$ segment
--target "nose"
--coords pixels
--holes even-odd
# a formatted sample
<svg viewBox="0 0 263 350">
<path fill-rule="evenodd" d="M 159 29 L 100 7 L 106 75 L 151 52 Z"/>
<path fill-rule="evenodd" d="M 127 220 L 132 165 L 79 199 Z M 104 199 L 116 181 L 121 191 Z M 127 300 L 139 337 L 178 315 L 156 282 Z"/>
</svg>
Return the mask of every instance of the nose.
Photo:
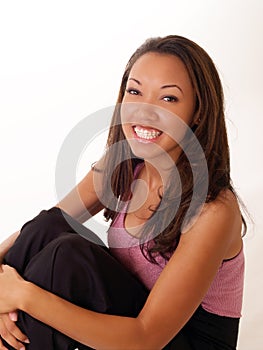
<svg viewBox="0 0 263 350">
<path fill-rule="evenodd" d="M 139 103 L 135 105 L 134 116 L 139 119 L 142 124 L 147 124 L 153 122 L 157 122 L 159 119 L 159 115 L 157 106 L 154 105 L 149 103 Z"/>
<path fill-rule="evenodd" d="M 123 124 L 127 123 L 132 124 L 138 124 L 146 126 L 151 126 L 157 129 L 161 129 L 162 127 L 163 113 L 161 108 L 155 105 L 147 103 L 128 102 L 126 103 L 122 103 L 121 108 L 121 120 Z"/>
</svg>

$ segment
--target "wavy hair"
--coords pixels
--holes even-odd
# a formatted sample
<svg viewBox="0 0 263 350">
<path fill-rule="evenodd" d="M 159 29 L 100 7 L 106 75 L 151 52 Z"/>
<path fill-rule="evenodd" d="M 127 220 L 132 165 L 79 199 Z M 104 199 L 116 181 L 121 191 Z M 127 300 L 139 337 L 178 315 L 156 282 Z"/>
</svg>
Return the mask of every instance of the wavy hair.
<svg viewBox="0 0 263 350">
<path fill-rule="evenodd" d="M 131 196 L 131 185 L 134 179 L 134 170 L 137 164 L 143 161 L 134 156 L 125 138 L 121 125 L 120 108 L 124 95 L 129 74 L 135 62 L 143 55 L 147 53 L 155 53 L 176 56 L 183 62 L 188 72 L 196 97 L 195 114 L 200 121 L 192 129 L 202 148 L 205 156 L 208 173 L 208 186 L 205 198 L 205 202 L 213 201 L 222 190 L 229 189 L 237 196 L 231 183 L 230 170 L 229 149 L 225 122 L 223 89 L 216 67 L 209 55 L 196 43 L 184 37 L 175 35 L 170 35 L 165 37 L 149 38 L 137 49 L 128 62 L 123 75 L 117 101 L 108 136 L 107 147 L 117 144 L 117 152 L 106 152 L 103 181 L 105 200 L 108 205 L 104 212 L 105 218 L 113 222 L 121 209 L 117 206 L 120 201 L 127 201 Z M 142 240 L 141 249 L 146 258 L 152 262 L 156 262 L 156 258 L 158 254 L 168 260 L 178 244 L 186 217 L 188 222 L 196 213 L 201 204 L 199 198 L 195 198 L 195 205 L 193 210 L 189 213 L 190 204 L 193 199 L 193 178 L 192 167 L 185 152 L 182 152 L 176 163 L 176 167 L 180 176 L 181 186 L 181 193 L 178 192 L 178 186 L 175 186 L 175 172 L 171 173 L 170 180 L 166 189 L 160 197 L 160 204 L 158 208 L 152 209 L 152 215 L 155 219 L 146 222 L 141 233 Z M 198 167 L 198 158 L 195 164 L 199 170 L 197 181 L 201 188 L 204 181 L 204 173 Z M 183 149 L 191 153 L 191 141 Z M 110 197 L 107 194 L 110 187 L 115 195 Z M 244 225 L 246 231 L 246 224 L 242 216 Z"/>
</svg>

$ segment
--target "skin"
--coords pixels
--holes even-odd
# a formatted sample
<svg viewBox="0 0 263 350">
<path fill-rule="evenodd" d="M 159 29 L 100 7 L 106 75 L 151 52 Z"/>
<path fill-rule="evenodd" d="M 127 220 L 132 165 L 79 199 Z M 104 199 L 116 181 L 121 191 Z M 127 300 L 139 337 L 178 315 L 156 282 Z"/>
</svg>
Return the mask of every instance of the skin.
<svg viewBox="0 0 263 350">
<path fill-rule="evenodd" d="M 195 107 L 195 94 L 187 71 L 184 65 L 179 58 L 171 55 L 163 55 L 155 53 L 148 53 L 139 58 L 132 67 L 128 80 L 122 106 L 122 121 L 124 134 L 128 140 L 135 155 L 140 156 L 146 160 L 158 157 L 158 168 L 159 166 L 160 153 L 165 153 L 169 155 L 174 162 L 177 159 L 181 151 L 177 141 L 180 139 L 179 132 L 171 134 L 171 130 L 182 127 L 179 123 L 181 121 L 191 126 L 196 122 L 194 113 Z M 154 131 L 162 131 L 161 135 L 153 140 L 146 140 L 138 137 L 134 131 L 134 127 L 142 128 L 143 130 Z M 152 148 L 153 144 L 160 148 L 159 153 Z"/>
<path fill-rule="evenodd" d="M 178 247 L 164 269 L 150 293 L 145 305 L 137 318 L 123 317 L 101 314 L 80 308 L 22 279 L 12 267 L 4 266 L 0 276 L 0 313 L 6 313 L 15 310 L 22 310 L 80 342 L 96 349 L 161 349 L 172 339 L 189 319 L 201 302 L 207 291 L 223 260 L 237 255 L 242 247 L 241 232 L 242 222 L 237 200 L 230 191 L 222 191 L 214 201 L 204 206 L 201 213 L 190 229 L 182 235 Z M 190 126 L 196 122 L 194 112 L 194 92 L 184 66 L 178 58 L 169 55 L 147 54 L 137 60 L 129 76 L 141 83 L 129 79 L 127 88 L 132 88 L 124 95 L 124 102 L 138 102 L 157 106 L 177 115 Z M 147 143 L 136 140 L 130 147 L 146 155 L 145 164 L 138 177 L 146 182 L 148 190 L 147 197 L 143 205 L 127 215 L 125 225 L 132 228 L 147 219 L 147 206 L 158 203 L 157 189 L 161 186 L 161 177 L 151 164 L 151 155 L 147 151 L 147 146 L 153 146 Z M 85 216 L 85 207 L 94 214 L 102 209 L 94 187 L 95 172 L 89 172 L 80 183 L 57 205 L 70 215 L 80 220 Z M 180 153 L 180 147 L 168 134 L 164 133 L 156 141 L 175 161 Z M 151 119 L 143 114 L 137 116 L 139 125 L 149 130 L 155 128 Z M 123 129 L 128 140 L 135 138 L 132 124 L 124 123 Z M 181 88 L 160 88 L 168 84 L 176 84 Z M 176 101 L 167 97 L 172 95 L 179 98 Z M 159 156 L 157 151 L 152 158 Z M 131 92 L 138 89 L 139 94 Z M 50 313 L 51 308 L 54 312 Z"/>
<path fill-rule="evenodd" d="M 129 75 L 121 111 L 123 131 L 135 155 L 144 158 L 144 167 L 138 177 L 146 183 L 148 188 L 148 194 L 146 198 L 140 198 L 140 194 L 144 193 L 143 188 L 143 183 L 138 183 L 133 192 L 133 199 L 129 205 L 129 209 L 125 219 L 125 225 L 127 230 L 133 235 L 137 234 L 136 227 L 142 224 L 149 218 L 152 213 L 149 208 L 157 205 L 160 199 L 158 192 L 163 186 L 168 175 L 164 170 L 170 162 L 164 156 L 168 155 L 174 164 L 181 152 L 181 149 L 177 141 L 182 137 L 179 132 L 171 134 L 170 130 L 175 130 L 182 129 L 183 126 L 180 121 L 190 126 L 197 122 L 194 112 L 195 108 L 195 95 L 188 72 L 180 59 L 171 55 L 163 55 L 156 53 L 147 53 L 139 58 L 133 66 Z M 139 137 L 134 130 L 134 127 L 152 132 L 162 132 L 157 138 L 147 140 Z M 138 210 L 132 210 L 134 202 L 138 208 L 138 202 L 143 203 Z"/>
</svg>

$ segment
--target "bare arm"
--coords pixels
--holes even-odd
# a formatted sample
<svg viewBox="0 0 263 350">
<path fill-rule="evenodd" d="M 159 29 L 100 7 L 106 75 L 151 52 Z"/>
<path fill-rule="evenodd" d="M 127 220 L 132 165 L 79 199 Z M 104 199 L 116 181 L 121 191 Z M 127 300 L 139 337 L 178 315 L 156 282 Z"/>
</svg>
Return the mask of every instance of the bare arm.
<svg viewBox="0 0 263 350">
<path fill-rule="evenodd" d="M 62 209 L 70 215 L 81 222 L 85 221 L 91 216 L 96 214 L 103 209 L 103 205 L 99 202 L 98 196 L 93 183 L 94 181 L 93 177 L 97 175 L 93 171 L 89 171 L 88 173 L 77 186 L 58 203 L 54 205 Z M 20 230 L 11 235 L 5 240 L 0 244 L 0 265 L 5 255 L 12 246 L 20 233 Z"/>
<path fill-rule="evenodd" d="M 187 233 L 183 234 L 178 247 L 169 262 L 164 269 L 149 296 L 144 307 L 137 318 L 121 317 L 96 313 L 78 307 L 30 283 L 14 277 L 15 271 L 7 267 L 7 275 L 0 273 L 0 281 L 9 289 L 0 291 L 0 312 L 7 311 L 15 305 L 37 319 L 55 328 L 82 343 L 97 349 L 161 349 L 175 336 L 193 314 L 205 295 L 223 259 L 232 251 L 240 249 L 241 240 L 240 236 L 241 226 L 240 216 L 232 203 L 227 205 L 219 202 L 208 205 L 195 224 Z M 54 310 L 50 316 L 49 309 Z"/>
<path fill-rule="evenodd" d="M 99 186 L 95 189 L 94 183 L 96 180 L 98 184 L 100 174 L 99 174 L 92 170 L 91 169 L 78 185 L 61 200 L 56 206 L 62 209 L 71 216 L 82 223 L 86 221 L 91 216 L 95 215 L 104 208 L 103 204 L 99 201 Z"/>
</svg>

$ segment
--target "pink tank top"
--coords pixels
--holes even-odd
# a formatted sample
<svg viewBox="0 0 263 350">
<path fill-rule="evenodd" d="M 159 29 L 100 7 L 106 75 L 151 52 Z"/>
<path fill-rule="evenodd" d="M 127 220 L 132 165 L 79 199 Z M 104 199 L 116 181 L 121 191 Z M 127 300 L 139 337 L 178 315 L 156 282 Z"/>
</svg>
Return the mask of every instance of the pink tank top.
<svg viewBox="0 0 263 350">
<path fill-rule="evenodd" d="M 242 249 L 238 255 L 232 259 L 223 261 L 210 287 L 201 303 L 202 307 L 209 312 L 224 316 L 237 318 L 241 317 L 241 313 L 243 294 L 244 264 L 244 254 Z M 147 289 L 151 290 L 167 262 L 160 255 L 157 258 L 158 265 L 148 261 L 141 252 L 137 239 L 128 233 L 124 226 L 125 212 L 125 207 L 122 213 L 121 211 L 108 231 L 108 242 L 109 248 L 113 255 L 133 274 L 145 285 Z M 135 171 L 135 179 L 139 171 L 138 166 Z"/>
</svg>

